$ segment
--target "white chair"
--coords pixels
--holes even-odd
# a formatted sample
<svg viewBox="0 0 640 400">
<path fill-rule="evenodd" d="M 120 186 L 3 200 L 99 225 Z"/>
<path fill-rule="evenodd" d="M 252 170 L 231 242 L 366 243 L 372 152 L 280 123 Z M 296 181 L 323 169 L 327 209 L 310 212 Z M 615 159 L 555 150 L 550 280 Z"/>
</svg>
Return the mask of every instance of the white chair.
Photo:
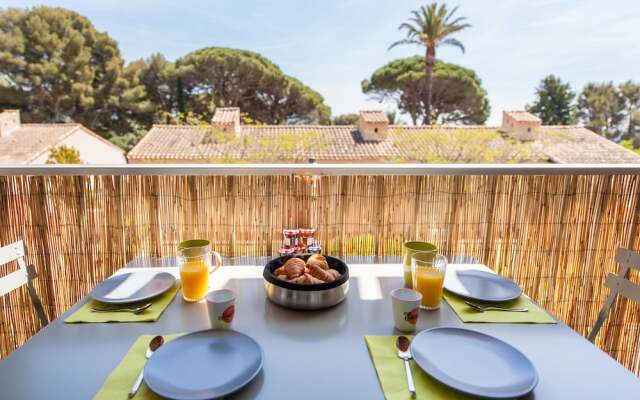
<svg viewBox="0 0 640 400">
<path fill-rule="evenodd" d="M 19 269 L 0 278 L 0 297 L 26 284 L 30 298 L 43 327 L 47 325 L 49 321 L 45 313 L 41 302 L 35 291 L 32 281 L 36 276 L 34 265 L 27 266 L 24 259 L 25 253 L 24 242 L 21 240 L 11 244 L 0 248 L 0 265 L 6 264 L 12 261 L 17 261 Z"/>
<path fill-rule="evenodd" d="M 611 290 L 598 316 L 597 320 L 588 337 L 589 341 L 594 342 L 598 333 L 608 316 L 610 310 L 618 295 L 620 295 L 628 299 L 640 302 L 640 286 L 633 283 L 628 280 L 629 271 L 633 268 L 640 270 L 640 253 L 622 248 L 618 248 L 615 259 L 621 266 L 617 274 L 609 273 L 605 280 L 604 285 Z"/>
</svg>

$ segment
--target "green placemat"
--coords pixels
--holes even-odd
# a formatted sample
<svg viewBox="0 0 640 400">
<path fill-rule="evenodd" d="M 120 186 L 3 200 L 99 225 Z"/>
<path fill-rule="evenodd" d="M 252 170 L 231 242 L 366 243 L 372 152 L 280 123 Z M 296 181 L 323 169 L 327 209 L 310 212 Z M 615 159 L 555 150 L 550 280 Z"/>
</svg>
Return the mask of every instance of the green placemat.
<svg viewBox="0 0 640 400">
<path fill-rule="evenodd" d="M 505 307 L 529 308 L 529 312 L 511 312 L 495 311 L 477 312 L 464 303 L 464 299 L 456 295 L 445 292 L 443 297 L 462 321 L 466 323 L 470 322 L 483 323 L 528 323 L 553 324 L 557 321 L 545 311 L 526 296 L 524 294 L 515 300 L 507 302 L 501 302 L 498 306 Z M 473 301 L 480 305 L 491 305 L 493 304 Z"/>
<path fill-rule="evenodd" d="M 65 319 L 64 323 L 93 323 L 116 322 L 156 322 L 174 298 L 180 287 L 180 283 L 176 283 L 172 289 L 159 296 L 148 301 L 137 303 L 126 304 L 132 307 L 144 304 L 150 301 L 154 304 L 139 314 L 135 314 L 127 312 L 97 313 L 90 310 L 91 307 L 104 308 L 113 307 L 113 306 L 100 303 L 96 301 L 92 300 L 84 304 L 74 313 Z"/>
<path fill-rule="evenodd" d="M 145 364 L 146 359 L 145 355 L 148 344 L 155 335 L 142 335 L 136 340 L 120 363 L 111 373 L 95 396 L 93 400 L 109 400 L 128 399 L 128 393 Z M 143 400 L 152 399 L 162 399 L 152 392 L 143 382 L 133 399 Z M 163 335 L 165 343 L 183 334 L 173 334 L 171 335 Z"/>
<path fill-rule="evenodd" d="M 412 400 L 408 390 L 404 362 L 397 355 L 395 344 L 397 336 L 365 336 L 366 343 L 377 374 L 378 379 L 386 400 Z M 473 397 L 457 391 L 442 384 L 430 377 L 424 372 L 411 360 L 413 376 L 416 389 L 416 398 L 428 400 L 456 400 L 473 399 Z"/>
</svg>

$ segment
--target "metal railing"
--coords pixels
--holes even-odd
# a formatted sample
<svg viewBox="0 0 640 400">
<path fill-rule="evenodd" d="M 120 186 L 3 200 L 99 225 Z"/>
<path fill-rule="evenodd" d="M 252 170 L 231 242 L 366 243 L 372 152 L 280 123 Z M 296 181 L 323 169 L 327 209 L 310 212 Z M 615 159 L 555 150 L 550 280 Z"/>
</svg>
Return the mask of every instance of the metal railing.
<svg viewBox="0 0 640 400">
<path fill-rule="evenodd" d="M 332 176 L 491 176 L 514 175 L 532 176 L 581 175 L 640 175 L 640 164 L 135 164 L 113 165 L 0 165 L 0 176 L 32 175 L 37 176 L 80 176 L 84 175 L 137 176 L 281 176 L 294 174 L 301 175 Z"/>
</svg>

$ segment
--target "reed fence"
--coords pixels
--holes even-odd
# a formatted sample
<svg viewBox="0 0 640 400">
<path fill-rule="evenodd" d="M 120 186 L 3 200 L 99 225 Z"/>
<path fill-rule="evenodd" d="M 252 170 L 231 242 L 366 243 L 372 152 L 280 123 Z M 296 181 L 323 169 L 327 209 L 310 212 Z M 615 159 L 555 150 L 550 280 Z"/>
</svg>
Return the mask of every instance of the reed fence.
<svg viewBox="0 0 640 400">
<path fill-rule="evenodd" d="M 282 242 L 282 227 L 317 226 L 318 237 L 326 253 L 339 255 L 386 256 L 400 254 L 403 241 L 411 239 L 433 241 L 448 255 L 461 254 L 475 256 L 497 272 L 518 282 L 525 292 L 582 335 L 588 333 L 607 294 L 603 284 L 606 273 L 618 270 L 613 258 L 617 247 L 640 249 L 640 174 L 617 175 L 501 176 L 314 176 L 0 176 L 0 244 L 6 244 L 23 238 L 28 248 L 28 262 L 35 265 L 39 275 L 35 284 L 50 318 L 55 318 L 88 293 L 92 287 L 136 256 L 173 255 L 177 242 L 189 238 L 210 238 L 221 253 L 227 257 L 275 255 Z M 640 373 L 640 307 L 630 302 L 618 300 L 596 344 L 636 374 Z M 39 325 L 25 290 L 17 290 L 0 300 L 0 356 L 4 357 L 36 333 Z M 0 276 L 16 266 L 3 266 Z"/>
</svg>

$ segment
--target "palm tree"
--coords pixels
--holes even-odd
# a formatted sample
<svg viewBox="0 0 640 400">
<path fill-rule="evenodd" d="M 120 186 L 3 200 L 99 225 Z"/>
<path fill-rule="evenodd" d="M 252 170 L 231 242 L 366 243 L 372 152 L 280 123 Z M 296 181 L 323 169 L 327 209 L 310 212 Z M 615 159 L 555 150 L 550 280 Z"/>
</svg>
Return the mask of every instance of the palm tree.
<svg viewBox="0 0 640 400">
<path fill-rule="evenodd" d="M 431 101 L 433 69 L 435 64 L 436 56 L 436 48 L 441 45 L 449 45 L 457 47 L 464 53 L 465 49 L 461 42 L 454 38 L 450 37 L 453 34 L 471 26 L 471 25 L 465 22 L 465 17 L 453 17 L 458 8 L 456 7 L 449 11 L 445 4 L 438 5 L 434 2 L 427 6 L 421 6 L 419 10 L 412 11 L 413 16 L 406 22 L 401 24 L 398 29 L 406 31 L 406 38 L 393 43 L 389 48 L 390 49 L 398 45 L 407 44 L 414 44 L 426 47 L 425 60 L 426 83 L 425 92 L 425 124 L 431 124 Z"/>
</svg>

